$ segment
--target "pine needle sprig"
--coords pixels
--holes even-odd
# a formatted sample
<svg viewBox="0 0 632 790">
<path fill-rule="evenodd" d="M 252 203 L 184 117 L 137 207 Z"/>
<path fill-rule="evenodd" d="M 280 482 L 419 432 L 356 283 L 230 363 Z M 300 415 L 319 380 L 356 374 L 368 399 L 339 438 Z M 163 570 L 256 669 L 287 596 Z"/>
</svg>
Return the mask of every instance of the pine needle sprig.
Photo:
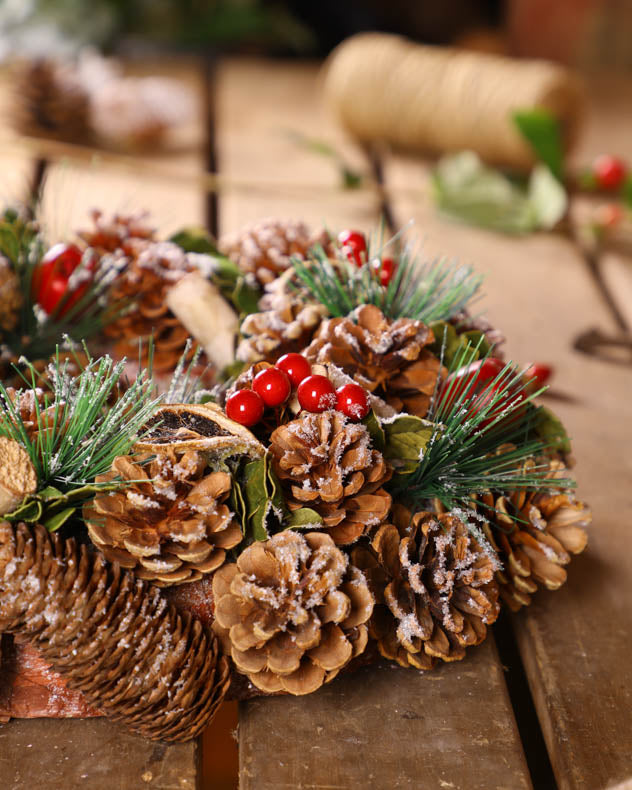
<svg viewBox="0 0 632 790">
<path fill-rule="evenodd" d="M 311 250 L 308 262 L 293 257 L 292 262 L 298 279 L 311 295 L 326 307 L 331 317 L 344 317 L 363 304 L 377 305 L 388 319 L 408 318 L 428 323 L 450 319 L 478 297 L 483 278 L 471 268 L 442 258 L 422 264 L 410 246 L 405 248 L 396 256 L 397 262 L 393 276 L 385 288 L 380 282 L 379 274 L 370 263 L 358 268 L 348 261 L 339 249 L 333 261 L 320 245 Z M 376 248 L 373 244 L 368 261 L 382 257 L 384 249 L 388 248 L 389 242 Z"/>
<path fill-rule="evenodd" d="M 547 478 L 548 463 L 524 466 L 527 459 L 536 459 L 553 448 L 544 441 L 533 438 L 533 424 L 538 419 L 540 408 L 531 403 L 545 388 L 527 394 L 523 375 L 518 366 L 510 362 L 478 393 L 473 392 L 476 385 L 474 377 L 454 377 L 433 399 L 428 417 L 436 426 L 413 474 L 396 476 L 391 485 L 393 492 L 420 506 L 425 500 L 437 498 L 449 509 L 460 508 L 471 509 L 471 496 L 490 489 L 504 493 L 517 489 L 572 488 L 575 484 L 572 479 Z M 475 359 L 475 349 L 470 347 L 463 350 L 454 361 L 452 371 L 468 365 Z"/>
<path fill-rule="evenodd" d="M 115 363 L 107 356 L 89 362 L 77 376 L 68 373 L 68 360 L 61 362 L 58 355 L 51 366 L 52 394 L 40 393 L 41 403 L 35 392 L 32 400 L 37 426 L 34 438 L 31 437 L 13 400 L 1 383 L 0 435 L 17 441 L 24 446 L 36 470 L 39 488 L 54 487 L 63 493 L 92 484 L 96 476 L 108 472 L 115 457 L 128 453 L 144 425 L 153 414 L 160 399 L 153 397 L 154 381 L 144 370 L 112 406 L 107 405 L 124 372 L 125 360 Z M 31 363 L 25 363 L 35 389 L 38 373 Z"/>
</svg>

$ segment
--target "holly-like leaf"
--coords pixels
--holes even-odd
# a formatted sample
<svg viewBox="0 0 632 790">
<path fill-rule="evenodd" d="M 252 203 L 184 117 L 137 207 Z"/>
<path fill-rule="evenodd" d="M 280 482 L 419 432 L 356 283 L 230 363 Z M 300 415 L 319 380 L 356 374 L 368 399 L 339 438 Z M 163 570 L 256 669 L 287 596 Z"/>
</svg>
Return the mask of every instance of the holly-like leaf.
<svg viewBox="0 0 632 790">
<path fill-rule="evenodd" d="M 381 452 L 384 451 L 386 437 L 385 432 L 372 409 L 367 416 L 361 421 L 366 427 L 371 437 L 372 441 L 374 447 Z"/>
<path fill-rule="evenodd" d="M 551 410 L 545 407 L 539 407 L 534 428 L 536 435 L 550 446 L 566 454 L 570 454 L 572 450 L 570 439 L 562 422 Z"/>
<path fill-rule="evenodd" d="M 77 509 L 78 508 L 70 507 L 71 508 L 66 508 L 42 520 L 42 522 L 49 532 L 57 531 L 62 526 L 73 516 Z"/>
<path fill-rule="evenodd" d="M 203 228 L 193 227 L 182 229 L 171 236 L 169 240 L 180 247 L 186 252 L 191 252 L 216 256 L 221 256 L 214 239 Z"/>
<path fill-rule="evenodd" d="M 239 276 L 230 295 L 230 299 L 237 310 L 241 314 L 247 315 L 258 311 L 258 303 L 262 293 L 256 288 L 248 283 L 243 276 Z"/>
<path fill-rule="evenodd" d="M 266 519 L 269 506 L 269 502 L 266 487 L 266 460 L 262 458 L 245 464 L 243 475 L 243 492 L 246 508 L 246 528 L 255 540 L 261 541 L 269 539 L 269 534 L 266 528 Z"/>
<path fill-rule="evenodd" d="M 319 513 L 310 508 L 304 507 L 291 512 L 289 519 L 286 520 L 285 525 L 288 528 L 306 528 L 315 527 L 322 524 L 323 520 Z"/>
<path fill-rule="evenodd" d="M 402 415 L 389 422 L 385 420 L 382 424 L 385 434 L 385 443 L 384 456 L 397 468 L 400 473 L 411 472 L 416 468 L 435 429 L 435 425 L 428 421 L 412 415 Z"/>
<path fill-rule="evenodd" d="M 561 181 L 563 177 L 564 165 L 564 151 L 559 122 L 551 113 L 541 108 L 517 111 L 513 115 L 513 120 L 519 132 L 530 146 L 538 159 L 544 164 L 557 180 Z"/>
</svg>

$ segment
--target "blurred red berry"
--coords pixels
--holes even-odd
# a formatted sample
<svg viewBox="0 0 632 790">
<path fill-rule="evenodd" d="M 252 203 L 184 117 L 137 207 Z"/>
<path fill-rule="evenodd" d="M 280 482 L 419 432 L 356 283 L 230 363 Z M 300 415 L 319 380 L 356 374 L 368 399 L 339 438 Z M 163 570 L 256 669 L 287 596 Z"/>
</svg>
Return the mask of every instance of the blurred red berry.
<svg viewBox="0 0 632 790">
<path fill-rule="evenodd" d="M 68 292 L 70 278 L 81 263 L 83 254 L 77 245 L 60 243 L 53 246 L 44 256 L 34 271 L 31 283 L 31 291 L 32 297 L 48 315 L 52 314 L 63 300 L 63 305 L 59 311 L 60 316 L 65 315 L 85 294 L 89 290 L 92 277 L 92 268 L 89 263 L 85 267 L 85 276 L 82 282 L 77 284 L 70 293 Z"/>
<path fill-rule="evenodd" d="M 622 186 L 626 176 L 626 166 L 620 158 L 610 155 L 605 154 L 596 158 L 593 164 L 593 174 L 598 186 L 602 189 L 610 191 L 618 190 Z"/>
<path fill-rule="evenodd" d="M 352 230 L 343 230 L 338 236 L 338 240 L 342 251 L 349 261 L 359 267 L 363 266 L 367 259 L 367 246 L 365 236 L 361 232 Z"/>
<path fill-rule="evenodd" d="M 394 260 L 388 256 L 381 259 L 377 258 L 372 261 L 372 266 L 373 268 L 379 276 L 380 280 L 382 286 L 387 287 L 395 271 L 396 266 Z"/>
</svg>

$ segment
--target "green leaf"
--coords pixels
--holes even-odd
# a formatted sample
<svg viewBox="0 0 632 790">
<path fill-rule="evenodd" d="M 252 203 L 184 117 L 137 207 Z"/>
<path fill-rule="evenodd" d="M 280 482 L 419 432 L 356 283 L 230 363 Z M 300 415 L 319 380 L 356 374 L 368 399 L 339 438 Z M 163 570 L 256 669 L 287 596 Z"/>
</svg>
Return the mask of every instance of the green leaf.
<svg viewBox="0 0 632 790">
<path fill-rule="evenodd" d="M 323 520 L 319 513 L 310 508 L 304 507 L 291 512 L 289 518 L 285 523 L 286 528 L 305 528 L 314 527 L 323 523 Z"/>
<path fill-rule="evenodd" d="M 168 240 L 181 247 L 184 251 L 223 257 L 219 251 L 214 240 L 207 231 L 202 228 L 194 227 L 185 228 L 173 234 Z"/>
<path fill-rule="evenodd" d="M 419 462 L 436 426 L 428 421 L 412 415 L 401 415 L 391 422 L 383 422 L 382 426 L 385 433 L 385 442 L 384 457 L 391 461 L 400 471 L 414 471 Z"/>
<path fill-rule="evenodd" d="M 57 530 L 67 522 L 76 511 L 76 508 L 71 507 L 62 510 L 49 517 L 44 519 L 42 523 L 46 527 L 49 532 L 53 532 Z"/>
<path fill-rule="evenodd" d="M 373 446 L 381 452 L 384 452 L 386 437 L 385 432 L 372 409 L 367 416 L 361 421 L 367 428 L 372 440 Z"/>
<path fill-rule="evenodd" d="M 540 108 L 515 112 L 512 117 L 517 129 L 532 149 L 536 156 L 558 180 L 562 181 L 564 169 L 564 152 L 559 121 L 549 112 Z"/>
<path fill-rule="evenodd" d="M 570 454 L 572 450 L 571 443 L 565 428 L 560 419 L 549 409 L 545 407 L 540 407 L 535 426 L 535 432 L 547 445 L 564 453 Z"/>
<path fill-rule="evenodd" d="M 628 175 L 625 179 L 622 187 L 621 194 L 622 199 L 627 208 L 632 210 L 632 176 Z"/>
<path fill-rule="evenodd" d="M 20 243 L 12 227 L 7 223 L 2 223 L 0 226 L 0 252 L 11 261 L 14 265 L 18 263 L 20 252 Z"/>
<path fill-rule="evenodd" d="M 262 293 L 256 288 L 248 283 L 244 277 L 240 276 L 236 281 L 235 285 L 229 297 L 239 313 L 247 315 L 258 311 L 258 303 Z"/>
<path fill-rule="evenodd" d="M 42 515 L 43 509 L 42 503 L 38 500 L 34 499 L 27 499 L 15 510 L 10 513 L 4 514 L 3 518 L 11 522 L 23 521 L 27 523 L 35 523 L 40 521 Z"/>
<path fill-rule="evenodd" d="M 474 361 L 489 353 L 491 346 L 487 340 L 484 333 L 478 330 L 470 330 L 460 333 L 454 325 L 446 322 L 440 321 L 430 325 L 436 340 L 428 348 L 434 355 L 440 358 L 446 367 L 451 368 L 454 359 L 468 348 L 472 351 Z"/>
<path fill-rule="evenodd" d="M 230 500 L 231 508 L 240 520 L 242 535 L 246 536 L 247 532 L 246 505 L 240 483 L 235 477 L 233 477 L 231 489 Z"/>
<path fill-rule="evenodd" d="M 568 205 L 567 193 L 562 185 L 554 176 L 548 168 L 538 164 L 531 173 L 528 189 L 528 198 L 533 210 L 537 227 L 545 229 L 551 229 L 561 220 L 565 213 Z"/>
<path fill-rule="evenodd" d="M 245 464 L 243 478 L 243 491 L 246 508 L 246 524 L 247 528 L 255 539 L 260 541 L 268 539 L 269 535 L 266 528 L 266 518 L 268 506 L 268 497 L 266 488 L 266 466 L 265 457 Z"/>
</svg>

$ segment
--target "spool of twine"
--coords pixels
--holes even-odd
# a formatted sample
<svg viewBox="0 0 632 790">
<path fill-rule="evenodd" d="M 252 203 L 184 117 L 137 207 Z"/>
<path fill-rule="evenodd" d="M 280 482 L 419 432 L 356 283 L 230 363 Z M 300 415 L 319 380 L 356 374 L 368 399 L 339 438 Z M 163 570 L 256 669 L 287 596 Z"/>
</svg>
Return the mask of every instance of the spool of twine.
<svg viewBox="0 0 632 790">
<path fill-rule="evenodd" d="M 488 162 L 520 169 L 527 169 L 535 162 L 531 151 L 513 124 L 511 117 L 513 111 L 540 108 L 550 111 L 560 122 L 566 148 L 570 147 L 578 131 L 581 105 L 581 85 L 572 71 L 548 62 L 522 60 L 461 50 L 418 45 L 398 36 L 370 33 L 355 36 L 342 43 L 331 55 L 326 68 L 325 97 L 347 131 L 362 144 L 385 142 L 396 148 L 411 152 L 438 154 L 468 149 L 476 152 Z"/>
</svg>

